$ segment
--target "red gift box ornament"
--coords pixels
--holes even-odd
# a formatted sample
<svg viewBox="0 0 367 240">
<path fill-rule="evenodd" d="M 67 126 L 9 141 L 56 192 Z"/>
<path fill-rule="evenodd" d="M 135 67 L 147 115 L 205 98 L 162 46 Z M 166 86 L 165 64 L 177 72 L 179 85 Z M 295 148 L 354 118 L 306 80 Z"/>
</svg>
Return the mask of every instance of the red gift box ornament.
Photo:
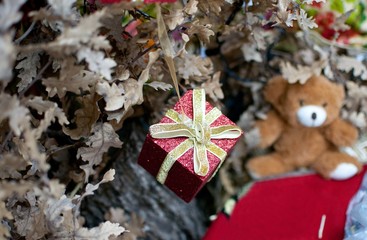
<svg viewBox="0 0 367 240">
<path fill-rule="evenodd" d="M 236 126 L 218 110 L 205 101 L 205 93 L 203 89 L 197 89 L 186 93 L 176 105 L 175 109 L 180 111 L 169 110 L 160 123 L 151 126 L 138 161 L 138 163 L 154 176 L 161 183 L 165 185 L 173 191 L 180 197 L 188 203 L 209 179 L 214 176 L 219 167 L 223 162 L 228 153 L 233 147 L 242 133 L 241 129 Z"/>
</svg>

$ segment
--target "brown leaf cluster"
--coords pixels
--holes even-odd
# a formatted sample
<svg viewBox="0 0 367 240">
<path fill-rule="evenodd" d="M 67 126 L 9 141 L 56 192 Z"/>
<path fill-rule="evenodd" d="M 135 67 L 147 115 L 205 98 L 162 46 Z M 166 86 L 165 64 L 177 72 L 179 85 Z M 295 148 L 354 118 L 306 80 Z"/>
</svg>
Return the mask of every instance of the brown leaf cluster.
<svg viewBox="0 0 367 240">
<path fill-rule="evenodd" d="M 367 78 L 365 59 L 352 58 L 346 50 L 332 44 L 326 45 L 314 38 L 310 29 L 317 27 L 314 21 L 295 1 L 288 0 L 270 1 L 192 0 L 161 5 L 161 15 L 156 16 L 158 10 L 155 5 L 143 5 L 133 1 L 111 5 L 95 4 L 91 1 L 59 0 L 36 1 L 16 0 L 3 0 L 0 4 L 0 172 L 0 238 L 32 239 L 37 238 L 66 239 L 128 239 L 144 238 L 144 221 L 132 212 L 129 218 L 123 209 L 111 209 L 106 216 L 107 221 L 94 228 L 84 228 L 80 208 L 81 202 L 99 188 L 100 184 L 112 181 L 114 177 L 114 170 L 107 171 L 102 167 L 110 158 L 110 150 L 124 147 L 119 134 L 126 118 L 146 116 L 152 121 L 162 116 L 167 108 L 173 104 L 172 78 L 177 78 L 177 85 L 183 90 L 201 87 L 205 89 L 209 100 L 219 107 L 223 106 L 222 99 L 240 95 L 231 107 L 235 108 L 244 104 L 237 117 L 238 123 L 251 137 L 242 140 L 220 172 L 219 184 L 207 187 L 217 200 L 214 204 L 216 209 L 247 180 L 242 163 L 258 134 L 251 130 L 255 118 L 265 118 L 268 107 L 261 96 L 261 88 L 269 77 L 280 71 L 291 83 L 299 82 L 304 83 L 311 74 L 324 74 L 336 81 L 345 82 L 348 96 L 342 114 L 362 130 L 366 130 L 367 103 L 364 82 Z M 337 27 L 343 27 L 343 18 L 339 18 Z M 92 2 L 84 6 L 82 2 Z"/>
</svg>

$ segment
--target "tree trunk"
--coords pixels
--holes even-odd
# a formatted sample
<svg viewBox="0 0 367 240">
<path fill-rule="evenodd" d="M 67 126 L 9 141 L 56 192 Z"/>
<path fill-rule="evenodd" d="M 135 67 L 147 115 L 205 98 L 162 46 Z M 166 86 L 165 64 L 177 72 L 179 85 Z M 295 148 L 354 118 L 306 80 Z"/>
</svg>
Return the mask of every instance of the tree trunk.
<svg viewBox="0 0 367 240">
<path fill-rule="evenodd" d="M 144 220 L 144 229 L 147 235 L 142 239 L 200 239 L 204 233 L 206 220 L 205 215 L 198 205 L 195 199 L 188 204 L 179 198 L 167 188 L 158 183 L 153 176 L 152 176 L 136 163 L 147 131 L 142 126 L 136 123 L 133 119 L 124 123 L 123 130 L 130 129 L 129 133 L 122 133 L 123 147 L 117 158 L 112 160 L 107 168 L 113 168 L 116 170 L 115 181 L 102 185 L 95 195 L 85 199 L 82 208 L 82 214 L 86 219 L 88 225 L 98 225 L 103 219 L 103 215 L 107 212 L 110 207 L 119 207 L 125 210 L 128 214 L 134 213 Z"/>
</svg>

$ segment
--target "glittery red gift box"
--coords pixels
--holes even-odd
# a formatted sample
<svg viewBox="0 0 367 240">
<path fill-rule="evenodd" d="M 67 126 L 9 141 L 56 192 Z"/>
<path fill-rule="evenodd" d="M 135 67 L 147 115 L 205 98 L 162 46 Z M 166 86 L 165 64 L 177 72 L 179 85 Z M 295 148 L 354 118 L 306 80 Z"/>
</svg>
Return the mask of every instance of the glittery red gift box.
<svg viewBox="0 0 367 240">
<path fill-rule="evenodd" d="M 210 166 L 208 174 L 205 176 L 199 176 L 194 172 L 193 155 L 193 149 L 190 149 L 179 158 L 177 160 L 169 171 L 168 176 L 164 184 L 186 202 L 190 202 L 212 176 L 214 174 L 220 163 L 220 159 L 208 151 L 207 150 L 207 155 Z M 157 139 L 148 134 L 145 141 L 137 163 L 148 171 L 152 176 L 157 176 L 160 168 L 167 154 L 186 139 L 185 137 L 181 137 L 166 139 Z M 175 106 L 173 109 L 179 113 L 183 111 L 189 118 L 193 119 L 193 114 L 192 91 L 188 91 Z M 229 153 L 240 137 L 233 139 L 211 139 L 211 142 L 215 144 L 224 150 Z M 236 125 L 223 114 L 209 126 L 212 127 L 226 125 Z M 165 116 L 159 123 L 174 123 L 171 119 Z M 207 113 L 213 108 L 207 101 L 205 113 Z"/>
</svg>

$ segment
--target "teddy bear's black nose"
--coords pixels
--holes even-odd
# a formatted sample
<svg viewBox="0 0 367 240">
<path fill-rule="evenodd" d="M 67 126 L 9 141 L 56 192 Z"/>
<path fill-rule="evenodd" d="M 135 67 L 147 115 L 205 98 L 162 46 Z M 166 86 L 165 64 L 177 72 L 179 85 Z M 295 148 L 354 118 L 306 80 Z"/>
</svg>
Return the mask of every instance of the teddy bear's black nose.
<svg viewBox="0 0 367 240">
<path fill-rule="evenodd" d="M 314 111 L 311 116 L 311 117 L 314 121 L 317 117 L 316 113 Z"/>
</svg>

